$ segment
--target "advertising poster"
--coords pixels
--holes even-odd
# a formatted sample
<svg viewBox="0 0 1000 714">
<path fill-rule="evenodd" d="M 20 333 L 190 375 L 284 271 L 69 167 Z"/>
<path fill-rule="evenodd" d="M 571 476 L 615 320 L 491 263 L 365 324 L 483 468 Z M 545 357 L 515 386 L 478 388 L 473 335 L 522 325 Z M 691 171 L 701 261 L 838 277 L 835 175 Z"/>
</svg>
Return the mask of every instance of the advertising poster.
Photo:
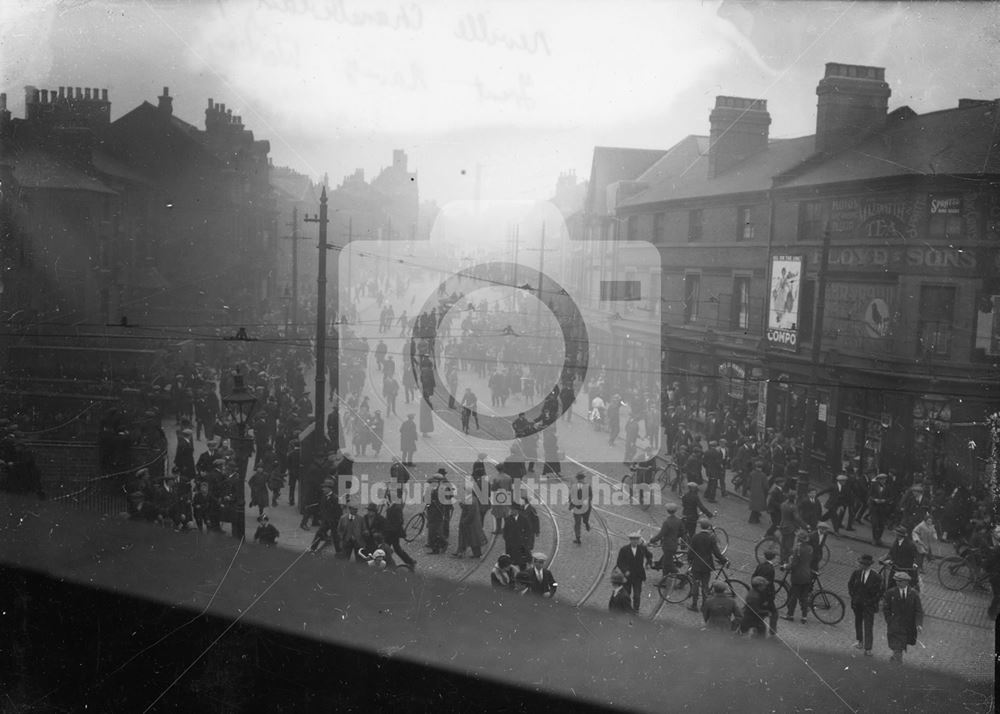
<svg viewBox="0 0 1000 714">
<path fill-rule="evenodd" d="M 800 256 L 774 256 L 772 259 L 768 314 L 767 337 L 770 346 L 793 351 L 797 349 L 800 291 L 804 259 Z"/>
</svg>

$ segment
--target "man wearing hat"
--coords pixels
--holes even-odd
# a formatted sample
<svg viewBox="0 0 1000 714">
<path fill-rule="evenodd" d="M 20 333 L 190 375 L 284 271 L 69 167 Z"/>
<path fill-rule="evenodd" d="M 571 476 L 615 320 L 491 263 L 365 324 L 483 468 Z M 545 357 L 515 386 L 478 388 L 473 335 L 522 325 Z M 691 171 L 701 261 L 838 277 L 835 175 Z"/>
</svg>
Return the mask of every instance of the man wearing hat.
<svg viewBox="0 0 1000 714">
<path fill-rule="evenodd" d="M 767 597 L 769 605 L 768 627 L 768 631 L 771 636 L 776 635 L 778 615 L 777 609 L 774 604 L 774 600 L 776 589 L 774 584 L 776 576 L 775 561 L 779 554 L 773 550 L 769 549 L 764 552 L 764 562 L 758 564 L 753 572 L 751 577 L 752 581 L 762 577 L 766 583 L 766 587 L 764 593 Z"/>
<path fill-rule="evenodd" d="M 719 550 L 717 541 L 711 530 L 711 523 L 706 517 L 698 522 L 699 532 L 690 539 L 688 554 L 690 568 L 689 572 L 693 582 L 692 593 L 692 603 L 689 609 L 693 611 L 698 611 L 698 599 L 700 591 L 703 599 L 708 597 L 708 587 L 711 574 L 714 570 L 716 561 L 727 566 L 728 562 Z"/>
<path fill-rule="evenodd" d="M 801 621 L 804 625 L 807 621 L 806 616 L 808 609 L 813 577 L 811 564 L 813 554 L 813 550 L 809 543 L 809 534 L 801 529 L 796 535 L 796 544 L 792 552 L 788 567 L 790 574 L 790 582 L 791 586 L 789 591 L 787 612 L 783 619 L 790 621 L 794 621 L 794 614 L 797 603 L 801 608 Z"/>
<path fill-rule="evenodd" d="M 887 554 L 886 558 L 891 561 L 893 577 L 897 572 L 904 572 L 908 574 L 913 588 L 919 590 L 919 584 L 916 565 L 917 549 L 910 536 L 910 531 L 903 525 L 898 525 L 894 530 L 895 538 Z"/>
<path fill-rule="evenodd" d="M 348 512 L 342 515 L 337 529 L 341 545 L 341 555 L 349 561 L 353 554 L 356 562 L 360 562 L 361 557 L 358 551 L 362 544 L 362 520 L 358 513 L 358 504 L 353 502 L 348 505 Z"/>
<path fill-rule="evenodd" d="M 734 624 L 740 620 L 740 610 L 735 598 L 725 582 L 717 581 L 712 584 L 712 594 L 705 597 L 701 611 L 705 622 L 709 629 L 729 632 L 733 630 Z"/>
<path fill-rule="evenodd" d="M 687 483 L 687 491 L 681 499 L 682 515 L 689 541 L 694 536 L 700 513 L 709 518 L 713 515 L 701 501 L 698 492 L 698 484 L 692 481 Z"/>
<path fill-rule="evenodd" d="M 272 547 L 276 545 L 276 540 L 279 535 L 279 531 L 270 523 L 267 515 L 260 515 L 257 519 L 259 525 L 255 531 L 254 540 L 261 543 L 263 545 Z"/>
<path fill-rule="evenodd" d="M 719 449 L 718 440 L 709 441 L 708 448 L 703 455 L 702 462 L 708 482 L 706 490 L 706 500 L 710 502 L 715 502 L 716 498 L 716 492 L 721 484 L 722 496 L 726 496 L 726 490 L 724 480 L 725 473 L 723 452 Z"/>
<path fill-rule="evenodd" d="M 195 476 L 195 468 L 193 430 L 188 427 L 180 430 L 178 436 L 174 460 L 174 464 L 178 469 L 183 478 L 192 480 Z"/>
<path fill-rule="evenodd" d="M 417 445 L 417 426 L 414 420 L 415 413 L 408 413 L 405 423 L 404 421 L 399 430 L 400 436 L 400 444 L 401 460 L 404 465 L 409 466 L 413 466 L 413 460 Z"/>
<path fill-rule="evenodd" d="M 612 591 L 609 602 L 609 611 L 629 614 L 634 613 L 628 592 L 625 587 L 626 583 L 626 578 L 618 568 L 615 568 L 611 576 Z"/>
<path fill-rule="evenodd" d="M 585 526 L 586 530 L 590 531 L 589 521 L 593 497 L 592 486 L 586 482 L 586 474 L 581 471 L 576 474 L 576 483 L 571 486 L 569 508 L 573 515 L 574 521 L 574 544 L 581 544 L 581 526 Z"/>
<path fill-rule="evenodd" d="M 532 554 L 532 566 L 527 570 L 528 578 L 529 591 L 533 594 L 546 598 L 553 598 L 557 589 L 557 584 L 552 573 L 545 565 L 547 558 L 547 554 L 540 552 L 536 552 Z"/>
<path fill-rule="evenodd" d="M 835 484 L 819 492 L 818 496 L 829 494 L 825 506 L 825 512 L 820 516 L 821 520 L 831 520 L 834 532 L 839 535 L 840 530 L 845 512 L 849 506 L 852 496 L 847 484 L 848 478 L 846 474 L 841 474 L 836 477 Z"/>
<path fill-rule="evenodd" d="M 900 521 L 903 526 L 910 530 L 922 521 L 931 506 L 931 496 L 925 492 L 925 486 L 921 483 L 914 483 L 901 500 L 899 505 Z"/>
<path fill-rule="evenodd" d="M 207 472 L 218 457 L 220 440 L 214 438 L 207 441 L 207 450 L 199 455 L 196 465 L 196 469 L 199 474 L 203 474 Z"/>
<path fill-rule="evenodd" d="M 619 551 L 616 563 L 616 567 L 625 577 L 632 599 L 632 607 L 636 612 L 640 612 L 642 584 L 646 579 L 645 567 L 652 565 L 652 556 L 649 550 L 641 541 L 641 532 L 637 530 L 629 534 L 629 544 L 622 547 Z"/>
<path fill-rule="evenodd" d="M 447 537 L 445 533 L 446 505 L 442 499 L 445 498 L 441 488 L 447 472 L 441 467 L 436 473 L 428 479 L 429 490 L 428 495 L 427 518 L 428 535 L 427 546 L 428 554 L 438 554 L 447 548 Z"/>
<path fill-rule="evenodd" d="M 882 538 L 891 503 L 888 485 L 888 473 L 879 473 L 875 478 L 869 489 L 869 509 L 872 532 L 873 544 L 879 547 L 883 546 Z"/>
<path fill-rule="evenodd" d="M 753 576 L 751 580 L 751 589 L 747 596 L 740 625 L 740 633 L 745 634 L 753 629 L 753 637 L 764 638 L 767 633 L 767 623 L 774 609 L 773 596 L 770 592 L 768 580 L 762 576 Z"/>
<path fill-rule="evenodd" d="M 923 614 L 921 601 L 917 590 L 911 586 L 910 577 L 907 573 L 900 571 L 894 575 L 895 586 L 887 592 L 884 602 L 884 614 L 887 626 L 887 643 L 893 653 L 890 660 L 898 663 L 902 663 L 902 656 L 908 645 L 916 644 L 918 634 L 922 629 Z"/>
<path fill-rule="evenodd" d="M 668 574 L 676 571 L 674 560 L 678 547 L 678 542 L 684 532 L 684 523 L 676 514 L 678 510 L 678 505 L 674 503 L 668 503 L 665 507 L 668 515 L 662 524 L 659 532 L 650 541 L 651 545 L 659 544 L 662 548 L 662 557 L 658 565 L 664 577 Z"/>
<path fill-rule="evenodd" d="M 874 616 L 878 609 L 878 605 L 883 594 L 882 581 L 878 574 L 872 570 L 874 559 L 870 554 L 864 554 L 858 559 L 859 567 L 850 576 L 848 584 L 848 590 L 854 615 L 856 641 L 855 648 L 863 649 L 866 656 L 872 656 Z"/>
</svg>

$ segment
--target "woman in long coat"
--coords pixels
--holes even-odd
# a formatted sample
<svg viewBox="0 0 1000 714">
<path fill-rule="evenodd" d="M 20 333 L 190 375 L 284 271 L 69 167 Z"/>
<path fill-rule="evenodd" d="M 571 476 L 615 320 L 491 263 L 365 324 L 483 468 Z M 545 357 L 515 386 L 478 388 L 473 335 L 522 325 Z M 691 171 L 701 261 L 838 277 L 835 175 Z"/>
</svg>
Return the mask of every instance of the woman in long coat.
<svg viewBox="0 0 1000 714">
<path fill-rule="evenodd" d="M 251 498 L 249 504 L 250 507 L 257 506 L 259 510 L 258 515 L 262 515 L 265 508 L 269 505 L 268 476 L 261 464 L 255 468 L 253 475 L 248 480 Z"/>
</svg>

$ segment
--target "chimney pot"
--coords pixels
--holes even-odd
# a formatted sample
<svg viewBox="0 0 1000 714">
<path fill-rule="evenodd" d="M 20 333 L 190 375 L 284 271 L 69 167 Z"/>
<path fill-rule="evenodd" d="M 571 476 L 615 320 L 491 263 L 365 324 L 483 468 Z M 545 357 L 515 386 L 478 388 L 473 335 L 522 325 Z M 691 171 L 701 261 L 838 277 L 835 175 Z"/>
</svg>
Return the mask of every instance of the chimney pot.
<svg viewBox="0 0 1000 714">
<path fill-rule="evenodd" d="M 0 111 L 5 111 L 7 108 L 7 97 L 6 93 L 0 93 Z"/>
<path fill-rule="evenodd" d="M 212 109 L 213 107 L 213 100 L 214 99 L 210 98 L 208 100 L 208 109 Z"/>
<path fill-rule="evenodd" d="M 60 100 L 64 99 L 65 97 L 65 88 L 64 86 L 60 86 L 58 91 Z"/>
<path fill-rule="evenodd" d="M 835 152 L 855 143 L 861 137 L 884 126 L 888 112 L 887 107 L 891 90 L 884 80 L 885 68 L 835 63 L 827 63 L 824 75 L 817 87 L 818 102 L 815 147 L 817 152 Z"/>
<path fill-rule="evenodd" d="M 163 88 L 163 96 L 169 96 L 169 88 L 165 86 Z"/>
<path fill-rule="evenodd" d="M 45 104 L 48 103 L 48 94 L 49 94 L 48 90 L 43 89 L 41 90 L 40 91 L 41 99 L 41 103 Z"/>
<path fill-rule="evenodd" d="M 82 88 L 78 87 L 75 88 L 76 95 L 76 99 L 83 99 L 83 92 Z"/>
<path fill-rule="evenodd" d="M 767 110 L 766 100 L 724 96 L 717 96 L 714 110 L 710 113 L 710 136 L 708 169 L 710 179 L 717 176 L 751 155 L 766 148 L 768 144 L 770 116 Z"/>
<path fill-rule="evenodd" d="M 86 100 L 90 100 L 91 98 L 91 89 L 89 88 L 84 88 L 84 99 Z"/>
<path fill-rule="evenodd" d="M 108 88 L 107 90 L 106 88 L 101 90 L 101 97 L 102 101 L 108 101 Z"/>
</svg>

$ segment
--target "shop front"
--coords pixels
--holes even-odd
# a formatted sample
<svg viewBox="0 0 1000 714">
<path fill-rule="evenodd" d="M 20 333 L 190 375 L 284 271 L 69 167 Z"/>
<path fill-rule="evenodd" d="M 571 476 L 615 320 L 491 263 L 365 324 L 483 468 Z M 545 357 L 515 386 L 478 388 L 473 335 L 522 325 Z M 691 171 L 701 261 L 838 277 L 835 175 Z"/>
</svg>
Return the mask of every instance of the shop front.
<svg viewBox="0 0 1000 714">
<path fill-rule="evenodd" d="M 704 433 L 712 432 L 716 424 L 725 421 L 727 414 L 744 433 L 754 433 L 759 401 L 764 382 L 762 368 L 738 357 L 708 355 L 678 350 L 669 350 L 666 381 L 668 385 L 669 402 L 678 419 L 687 421 L 692 430 Z"/>
</svg>

